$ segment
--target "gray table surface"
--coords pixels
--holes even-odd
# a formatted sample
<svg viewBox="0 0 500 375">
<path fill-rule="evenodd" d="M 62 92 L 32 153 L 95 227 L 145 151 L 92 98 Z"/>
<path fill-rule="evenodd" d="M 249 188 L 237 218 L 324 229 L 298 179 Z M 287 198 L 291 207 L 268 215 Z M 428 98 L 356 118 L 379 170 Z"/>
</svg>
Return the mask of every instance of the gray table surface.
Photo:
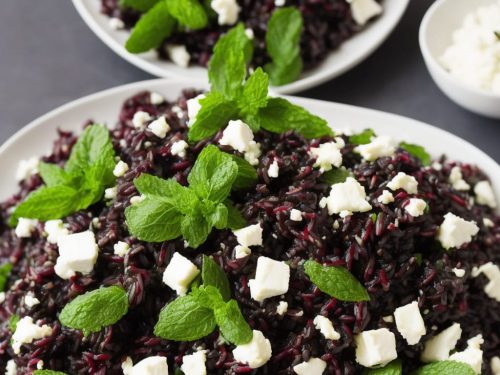
<svg viewBox="0 0 500 375">
<path fill-rule="evenodd" d="M 85 95 L 107 88 L 152 77 L 123 60 L 106 47 L 87 27 L 80 18 L 69 0 L 11 0 L 3 1 L 0 10 L 0 144 L 17 130 L 37 117 L 60 105 Z M 427 72 L 419 50 L 417 36 L 419 25 L 425 11 L 432 2 L 431 0 L 411 0 L 411 4 L 400 24 L 388 40 L 367 60 L 341 77 L 298 95 L 356 105 L 395 113 L 414 118 L 443 128 L 471 142 L 500 162 L 500 122 L 480 117 L 460 108 L 445 97 L 434 84 Z"/>
</svg>

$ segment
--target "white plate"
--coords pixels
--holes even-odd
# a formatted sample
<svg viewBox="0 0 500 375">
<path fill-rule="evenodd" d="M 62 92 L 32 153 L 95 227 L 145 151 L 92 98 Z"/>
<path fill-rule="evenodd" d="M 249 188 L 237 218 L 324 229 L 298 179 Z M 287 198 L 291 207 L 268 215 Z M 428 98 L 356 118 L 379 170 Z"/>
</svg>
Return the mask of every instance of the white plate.
<svg viewBox="0 0 500 375">
<path fill-rule="evenodd" d="M 16 191 L 15 171 L 20 160 L 47 154 L 57 136 L 56 132 L 57 128 L 81 132 L 82 124 L 89 119 L 112 126 L 117 122 L 118 114 L 125 99 L 143 90 L 151 90 L 162 94 L 169 100 L 175 100 L 184 88 L 204 88 L 194 81 L 157 79 L 120 86 L 85 97 L 60 107 L 37 119 L 19 131 L 0 147 L 0 169 L 2 173 L 2 182 L 0 186 L 0 199 L 5 199 Z M 452 159 L 475 164 L 487 172 L 492 180 L 497 197 L 500 197 L 500 165 L 482 151 L 469 143 L 454 135 L 438 128 L 401 116 L 348 105 L 295 97 L 288 97 L 292 101 L 325 118 L 333 128 L 344 128 L 349 127 L 355 130 L 362 130 L 368 127 L 372 128 L 379 134 L 391 135 L 398 140 L 402 140 L 423 145 L 435 158 L 445 154 Z"/>
<path fill-rule="evenodd" d="M 287 85 L 272 88 L 275 93 L 294 93 L 320 84 L 340 75 L 360 63 L 379 47 L 381 43 L 385 40 L 400 20 L 410 0 L 383 0 L 384 13 L 364 29 L 341 45 L 339 49 L 333 52 L 316 68 L 306 72 L 296 81 Z M 74 5 L 85 22 L 100 39 L 117 54 L 132 64 L 145 71 L 157 77 L 194 79 L 205 83 L 207 79 L 206 69 L 196 66 L 185 68 L 180 67 L 168 61 L 163 61 L 157 58 L 156 51 L 135 55 L 126 51 L 124 45 L 130 32 L 124 30 L 116 31 L 109 26 L 109 18 L 100 12 L 100 0 L 73 0 Z"/>
</svg>

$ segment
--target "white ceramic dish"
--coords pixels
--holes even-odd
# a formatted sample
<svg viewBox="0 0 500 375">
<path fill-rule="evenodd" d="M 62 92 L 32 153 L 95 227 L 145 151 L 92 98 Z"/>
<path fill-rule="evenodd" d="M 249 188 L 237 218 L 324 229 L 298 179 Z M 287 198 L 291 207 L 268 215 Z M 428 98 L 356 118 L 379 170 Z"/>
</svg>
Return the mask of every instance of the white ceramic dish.
<svg viewBox="0 0 500 375">
<path fill-rule="evenodd" d="M 495 94 L 466 85 L 454 77 L 442 67 L 438 60 L 452 41 L 452 33 L 461 26 L 465 16 L 479 7 L 493 3 L 498 0 L 437 0 L 427 11 L 421 23 L 419 34 L 419 40 L 421 51 L 430 74 L 438 86 L 448 97 L 459 105 L 473 112 L 486 116 L 500 119 L 500 95 Z"/>
<path fill-rule="evenodd" d="M 320 84 L 340 75 L 358 64 L 370 55 L 388 36 L 398 23 L 407 7 L 409 0 L 384 0 L 384 13 L 377 19 L 356 35 L 347 41 L 336 51 L 331 53 L 325 61 L 315 69 L 306 72 L 296 81 L 287 85 L 272 88 L 275 93 L 294 93 Z M 124 30 L 120 31 L 113 30 L 109 25 L 109 18 L 100 12 L 100 0 L 73 0 L 74 5 L 83 19 L 95 34 L 109 47 L 120 56 L 132 64 L 145 71 L 158 77 L 195 79 L 200 82 L 206 82 L 207 78 L 206 69 L 196 66 L 184 68 L 167 61 L 163 61 L 158 59 L 155 51 L 137 55 L 128 53 L 124 46 L 130 32 Z"/>
<path fill-rule="evenodd" d="M 119 111 L 124 100 L 142 90 L 152 90 L 160 93 L 170 100 L 176 99 L 183 88 L 202 87 L 194 81 L 157 79 L 135 83 L 114 88 L 79 99 L 54 110 L 34 121 L 19 131 L 0 147 L 0 170 L 2 170 L 2 182 L 0 186 L 0 199 L 5 199 L 16 191 L 15 171 L 20 160 L 43 155 L 49 151 L 56 136 L 56 128 L 80 132 L 83 123 L 88 119 L 113 126 L 117 119 Z M 333 128 L 343 128 L 348 127 L 354 130 L 362 130 L 368 127 L 374 128 L 377 133 L 390 135 L 397 139 L 424 145 L 433 156 L 447 155 L 452 159 L 459 160 L 478 165 L 492 177 L 496 195 L 500 198 L 500 165 L 478 148 L 456 136 L 438 128 L 408 118 L 373 110 L 347 105 L 294 97 L 289 97 L 292 101 L 327 119 Z"/>
</svg>

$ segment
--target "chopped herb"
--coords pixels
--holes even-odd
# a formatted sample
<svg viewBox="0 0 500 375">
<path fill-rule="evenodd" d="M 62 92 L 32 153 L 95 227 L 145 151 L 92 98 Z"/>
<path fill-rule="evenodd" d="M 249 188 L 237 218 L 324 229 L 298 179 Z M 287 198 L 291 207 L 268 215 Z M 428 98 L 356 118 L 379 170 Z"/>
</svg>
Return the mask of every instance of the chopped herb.
<svg viewBox="0 0 500 375">
<path fill-rule="evenodd" d="M 8 326 L 11 332 L 15 332 L 17 327 L 17 325 L 21 318 L 17 314 L 13 314 L 9 319 Z"/>
<path fill-rule="evenodd" d="M 431 157 L 429 153 L 425 150 L 425 148 L 419 145 L 402 142 L 401 142 L 399 146 L 399 147 L 407 152 L 421 161 L 422 165 L 426 166 L 430 165 L 431 161 Z"/>
<path fill-rule="evenodd" d="M 357 145 L 361 145 L 370 143 L 373 136 L 375 136 L 375 132 L 371 129 L 365 129 L 365 130 L 357 134 L 351 135 L 349 138 L 349 143 L 351 143 Z"/>
<path fill-rule="evenodd" d="M 453 361 L 443 361 L 439 362 L 432 363 L 423 367 L 412 373 L 412 375 L 474 375 L 475 371 L 468 365 L 464 363 Z"/>
<path fill-rule="evenodd" d="M 33 375 L 67 375 L 66 373 L 58 371 L 48 370 L 35 370 L 33 373 Z"/>
<path fill-rule="evenodd" d="M 5 289 L 6 284 L 11 271 L 13 266 L 9 263 L 5 263 L 0 266 L 0 292 L 3 292 Z"/>
<path fill-rule="evenodd" d="M 333 169 L 331 170 L 326 172 L 321 176 L 321 180 L 326 183 L 330 185 L 336 184 L 338 183 L 342 183 L 346 181 L 347 177 L 351 176 L 351 173 L 346 168 L 342 167 L 340 168 Z"/>
</svg>

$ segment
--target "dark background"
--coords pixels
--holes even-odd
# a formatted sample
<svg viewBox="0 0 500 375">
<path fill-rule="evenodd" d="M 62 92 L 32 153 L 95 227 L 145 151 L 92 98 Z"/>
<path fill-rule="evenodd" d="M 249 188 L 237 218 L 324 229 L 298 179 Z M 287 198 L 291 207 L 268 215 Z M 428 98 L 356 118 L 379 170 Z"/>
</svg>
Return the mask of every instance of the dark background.
<svg viewBox="0 0 500 375">
<path fill-rule="evenodd" d="M 119 58 L 98 39 L 79 17 L 70 0 L 11 0 L 2 2 L 0 13 L 0 143 L 33 119 L 60 105 L 85 95 L 107 88 L 152 77 Z M 411 0 L 409 8 L 401 22 L 389 39 L 367 60 L 341 77 L 297 95 L 378 109 L 414 118 L 441 127 L 469 141 L 482 149 L 496 160 L 500 162 L 500 121 L 487 119 L 470 113 L 451 102 L 437 88 L 428 74 L 418 47 L 418 27 L 425 11 L 433 0 Z"/>
</svg>

